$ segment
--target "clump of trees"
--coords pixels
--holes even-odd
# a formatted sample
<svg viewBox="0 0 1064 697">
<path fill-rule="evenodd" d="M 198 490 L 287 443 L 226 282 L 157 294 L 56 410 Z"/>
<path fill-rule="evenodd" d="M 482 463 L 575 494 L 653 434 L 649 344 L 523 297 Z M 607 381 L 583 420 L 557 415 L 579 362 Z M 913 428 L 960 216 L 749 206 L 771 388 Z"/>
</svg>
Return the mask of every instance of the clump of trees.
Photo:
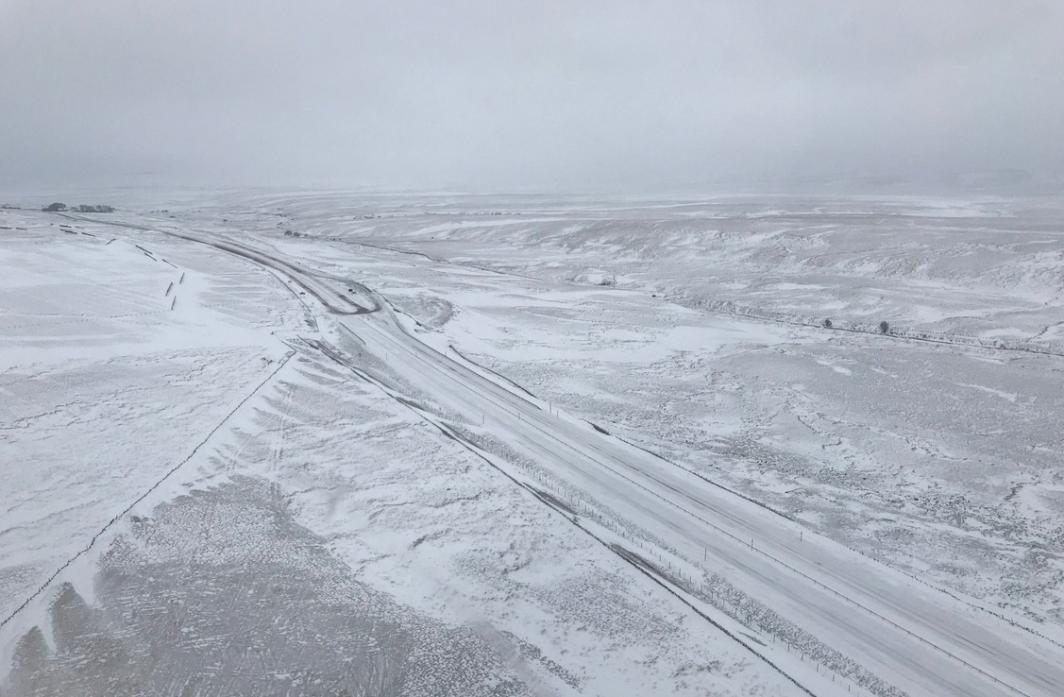
<svg viewBox="0 0 1064 697">
<path fill-rule="evenodd" d="M 111 213 L 115 211 L 115 208 L 109 205 L 93 205 L 83 204 L 73 207 L 68 207 L 67 204 L 60 202 L 54 202 L 42 208 L 42 211 L 49 212 L 58 212 L 71 211 L 83 213 Z"/>
<path fill-rule="evenodd" d="M 881 334 L 888 334 L 890 330 L 890 326 L 888 322 L 884 320 L 879 323 L 878 328 Z"/>
</svg>

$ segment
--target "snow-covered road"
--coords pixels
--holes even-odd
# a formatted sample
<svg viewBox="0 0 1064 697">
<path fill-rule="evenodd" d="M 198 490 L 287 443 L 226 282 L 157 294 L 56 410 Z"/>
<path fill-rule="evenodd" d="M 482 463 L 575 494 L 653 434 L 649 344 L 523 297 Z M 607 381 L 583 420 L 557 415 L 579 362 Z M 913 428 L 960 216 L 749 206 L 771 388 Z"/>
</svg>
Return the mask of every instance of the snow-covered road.
<svg viewBox="0 0 1064 697">
<path fill-rule="evenodd" d="M 1059 695 L 1064 688 L 1062 654 L 987 616 L 977 618 L 971 608 L 821 538 L 800 533 L 800 526 L 683 469 L 562 415 L 557 416 L 507 388 L 426 345 L 387 316 L 343 321 L 365 343 L 368 349 L 447 408 L 484 421 L 484 428 L 629 522 L 667 542 L 709 572 L 718 572 L 780 614 L 890 683 L 914 695 Z"/>
</svg>

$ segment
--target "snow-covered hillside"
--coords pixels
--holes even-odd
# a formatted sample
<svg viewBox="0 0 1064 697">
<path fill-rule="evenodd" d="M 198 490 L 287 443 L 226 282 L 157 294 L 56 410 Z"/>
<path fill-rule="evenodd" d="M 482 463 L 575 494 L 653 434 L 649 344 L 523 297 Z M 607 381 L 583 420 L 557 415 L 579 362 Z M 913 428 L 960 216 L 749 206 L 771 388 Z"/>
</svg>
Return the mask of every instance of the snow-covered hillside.
<svg viewBox="0 0 1064 697">
<path fill-rule="evenodd" d="M 0 210 L 0 477 L 0 695 L 128 694 L 692 694 L 1056 695 L 1064 688 L 1064 563 L 1064 440 L 1064 207 L 1050 201 L 813 200 L 782 198 L 664 201 L 234 192 L 126 202 L 113 214 L 69 215 Z"/>
</svg>

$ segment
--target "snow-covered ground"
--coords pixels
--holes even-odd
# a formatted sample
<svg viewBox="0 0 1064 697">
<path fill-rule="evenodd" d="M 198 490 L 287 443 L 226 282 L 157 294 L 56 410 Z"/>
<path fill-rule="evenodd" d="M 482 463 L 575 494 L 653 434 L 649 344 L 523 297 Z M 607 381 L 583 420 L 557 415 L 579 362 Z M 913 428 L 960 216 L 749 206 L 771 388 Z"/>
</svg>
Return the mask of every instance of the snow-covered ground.
<svg viewBox="0 0 1064 697">
<path fill-rule="evenodd" d="M 1060 694 L 1062 683 L 1064 498 L 1064 207 L 1048 201 L 980 201 L 735 199 L 695 202 L 245 192 L 127 204 L 96 220 L 0 209 L 0 431 L 4 495 L 0 500 L 0 670 L 0 694 L 528 694 Z"/>
</svg>

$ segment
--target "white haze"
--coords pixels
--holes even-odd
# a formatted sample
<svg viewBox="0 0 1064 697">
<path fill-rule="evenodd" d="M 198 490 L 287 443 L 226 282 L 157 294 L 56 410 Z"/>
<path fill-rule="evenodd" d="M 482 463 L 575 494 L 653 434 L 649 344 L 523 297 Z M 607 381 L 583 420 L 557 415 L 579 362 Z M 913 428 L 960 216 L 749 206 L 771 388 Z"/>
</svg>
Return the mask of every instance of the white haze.
<svg viewBox="0 0 1064 697">
<path fill-rule="evenodd" d="M 657 191 L 694 187 L 795 187 L 833 183 L 951 185 L 991 173 L 989 181 L 1032 183 L 1059 182 L 1064 163 L 1064 2 L 1019 0 L 827 1 L 498 2 L 292 1 L 0 0 L 0 186 L 76 186 L 125 184 L 366 186 L 372 188 Z"/>
</svg>

